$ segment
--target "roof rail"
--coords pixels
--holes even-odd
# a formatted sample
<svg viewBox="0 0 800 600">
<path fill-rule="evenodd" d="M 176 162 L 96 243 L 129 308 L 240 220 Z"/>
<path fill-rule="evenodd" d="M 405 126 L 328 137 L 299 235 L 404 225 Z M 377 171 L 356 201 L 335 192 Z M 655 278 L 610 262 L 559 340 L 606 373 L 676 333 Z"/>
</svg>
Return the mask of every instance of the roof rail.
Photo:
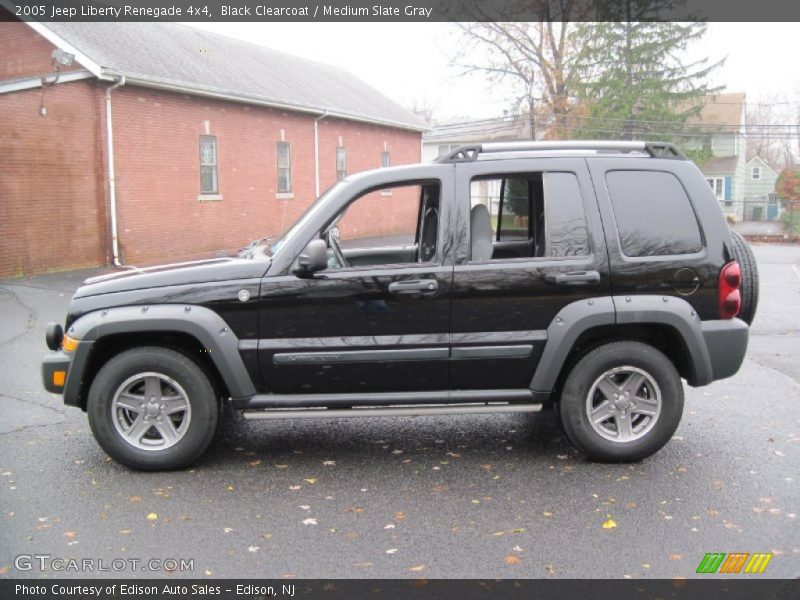
<svg viewBox="0 0 800 600">
<path fill-rule="evenodd" d="M 480 155 L 495 153 L 530 152 L 540 152 L 570 150 L 584 150 L 600 152 L 617 152 L 621 153 L 636 152 L 645 153 L 654 158 L 667 158 L 683 160 L 687 160 L 674 144 L 665 142 L 623 141 L 593 141 L 526 141 L 496 142 L 481 144 L 460 146 L 448 154 L 437 158 L 434 162 L 445 163 L 470 162 L 477 161 Z"/>
</svg>

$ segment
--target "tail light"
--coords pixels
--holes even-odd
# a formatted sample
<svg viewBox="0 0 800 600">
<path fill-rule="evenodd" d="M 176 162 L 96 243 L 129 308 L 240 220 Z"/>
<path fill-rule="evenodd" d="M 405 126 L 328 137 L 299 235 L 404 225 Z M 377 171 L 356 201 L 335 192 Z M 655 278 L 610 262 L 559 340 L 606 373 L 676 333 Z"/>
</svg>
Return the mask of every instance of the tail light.
<svg viewBox="0 0 800 600">
<path fill-rule="evenodd" d="M 740 266 L 735 260 L 726 264 L 720 271 L 718 285 L 718 308 L 720 319 L 732 319 L 738 315 L 741 307 L 741 296 L 740 292 L 741 276 Z"/>
</svg>

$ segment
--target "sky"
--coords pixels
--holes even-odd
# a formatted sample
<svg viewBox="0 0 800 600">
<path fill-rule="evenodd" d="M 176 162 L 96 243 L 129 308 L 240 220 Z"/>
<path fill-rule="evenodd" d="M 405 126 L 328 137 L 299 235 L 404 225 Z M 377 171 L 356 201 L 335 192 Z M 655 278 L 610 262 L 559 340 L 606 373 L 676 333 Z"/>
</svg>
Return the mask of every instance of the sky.
<svg viewBox="0 0 800 600">
<path fill-rule="evenodd" d="M 490 86 L 481 75 L 464 75 L 461 69 L 451 66 L 451 57 L 459 38 L 454 25 L 443 23 L 219 23 L 190 25 L 346 69 L 403 106 L 426 106 L 432 109 L 434 118 L 441 123 L 500 116 L 509 107 L 507 90 Z M 776 94 L 783 94 L 793 101 L 800 97 L 800 62 L 796 58 L 799 28 L 798 23 L 710 23 L 705 37 L 693 45 L 690 57 L 726 58 L 725 63 L 712 78 L 711 83 L 725 86 L 728 92 L 746 92 L 748 103 L 770 102 Z"/>
</svg>

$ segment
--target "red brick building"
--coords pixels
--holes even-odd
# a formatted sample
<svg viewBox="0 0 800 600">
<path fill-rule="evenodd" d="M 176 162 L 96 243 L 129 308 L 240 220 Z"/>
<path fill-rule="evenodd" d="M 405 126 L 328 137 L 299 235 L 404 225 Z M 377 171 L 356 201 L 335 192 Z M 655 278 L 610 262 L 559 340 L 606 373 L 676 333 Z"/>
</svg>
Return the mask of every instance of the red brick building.
<svg viewBox="0 0 800 600">
<path fill-rule="evenodd" d="M 182 25 L 163 23 L 29 23 L 0 21 L 0 128 L 0 276 L 29 274 L 41 271 L 111 263 L 137 264 L 229 253 L 254 238 L 275 234 L 294 221 L 319 193 L 345 174 L 390 164 L 419 162 L 424 122 L 345 71 Z"/>
</svg>

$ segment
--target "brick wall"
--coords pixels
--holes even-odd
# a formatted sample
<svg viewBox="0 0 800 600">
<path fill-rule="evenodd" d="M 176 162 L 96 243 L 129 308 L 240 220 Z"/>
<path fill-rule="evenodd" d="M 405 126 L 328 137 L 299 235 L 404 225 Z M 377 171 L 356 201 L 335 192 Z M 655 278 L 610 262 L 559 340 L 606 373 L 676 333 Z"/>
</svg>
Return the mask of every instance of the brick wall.
<svg viewBox="0 0 800 600">
<path fill-rule="evenodd" d="M 123 263 L 143 264 L 229 253 L 255 238 L 279 233 L 294 222 L 315 199 L 313 116 L 124 85 L 112 94 L 119 240 Z M 4 164 L 0 176 L 0 277 L 108 263 L 109 240 L 104 91 L 107 84 L 89 80 L 51 86 L 45 94 L 46 118 L 39 115 L 41 88 L 0 95 L 0 155 Z M 393 165 L 420 161 L 420 133 L 328 118 L 319 121 L 321 191 L 336 181 L 336 149 L 340 142 L 347 148 L 348 173 L 380 166 L 381 151 L 389 151 Z M 53 46 L 23 23 L 0 21 L 0 80 L 52 73 L 50 58 Z M 392 216 L 387 216 L 385 197 L 377 197 L 370 207 L 356 211 L 362 227 L 381 227 L 384 233 L 408 227 L 408 219 L 416 219 L 416 199 L 393 195 Z M 217 138 L 220 199 L 200 199 L 199 136 L 208 134 Z M 292 145 L 292 198 L 280 198 L 277 189 L 276 143 L 284 139 Z M 376 207 L 384 211 L 376 220 Z"/>
<path fill-rule="evenodd" d="M 45 97 L 47 116 L 42 118 L 39 113 L 41 90 L 37 89 L 0 95 L 0 114 L 4 115 L 0 127 L 0 156 L 3 160 L 0 175 L 0 276 L 23 275 L 50 270 L 98 265 L 106 263 L 106 218 L 103 199 L 101 135 L 98 126 L 95 85 L 88 80 L 51 87 Z"/>
<path fill-rule="evenodd" d="M 255 238 L 278 233 L 292 224 L 315 199 L 313 117 L 297 113 L 132 87 L 119 88 L 113 96 L 115 151 L 120 243 L 125 263 L 144 263 L 233 251 Z M 348 150 L 348 172 L 378 167 L 384 146 L 391 152 L 393 164 L 416 162 L 420 159 L 420 134 L 339 120 L 320 121 L 320 171 L 322 191 L 336 180 L 335 155 L 340 135 Z M 200 200 L 199 136 L 209 134 L 217 137 L 219 200 Z M 285 141 L 291 144 L 293 198 L 281 198 L 277 191 L 277 142 Z"/>
</svg>

